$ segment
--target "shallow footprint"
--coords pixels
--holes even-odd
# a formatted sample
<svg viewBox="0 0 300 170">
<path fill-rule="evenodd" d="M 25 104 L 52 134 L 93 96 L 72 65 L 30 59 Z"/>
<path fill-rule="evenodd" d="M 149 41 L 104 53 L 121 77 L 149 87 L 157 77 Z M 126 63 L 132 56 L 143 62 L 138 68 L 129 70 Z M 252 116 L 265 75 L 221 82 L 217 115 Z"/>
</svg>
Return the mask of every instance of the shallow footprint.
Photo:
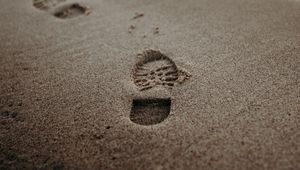
<svg viewBox="0 0 300 170">
<path fill-rule="evenodd" d="M 56 10 L 55 11 L 53 15 L 56 17 L 63 19 L 73 18 L 76 17 L 80 15 L 88 15 L 90 12 L 89 8 L 86 6 L 81 5 L 78 3 L 75 3 L 71 4 L 65 5 Z"/>
<path fill-rule="evenodd" d="M 136 86 L 142 91 L 142 90 L 146 90 L 152 88 L 156 86 L 163 86 L 168 88 L 172 88 L 175 84 L 179 83 L 180 84 L 190 77 L 190 75 L 186 72 L 182 70 L 179 70 L 176 65 L 170 58 L 163 54 L 159 51 L 153 50 L 147 50 L 141 54 L 141 59 L 136 64 L 133 70 L 133 80 Z"/>
<path fill-rule="evenodd" d="M 55 7 L 61 3 L 67 1 L 65 0 L 33 0 L 33 6 L 38 9 L 43 10 L 45 11 Z"/>
</svg>

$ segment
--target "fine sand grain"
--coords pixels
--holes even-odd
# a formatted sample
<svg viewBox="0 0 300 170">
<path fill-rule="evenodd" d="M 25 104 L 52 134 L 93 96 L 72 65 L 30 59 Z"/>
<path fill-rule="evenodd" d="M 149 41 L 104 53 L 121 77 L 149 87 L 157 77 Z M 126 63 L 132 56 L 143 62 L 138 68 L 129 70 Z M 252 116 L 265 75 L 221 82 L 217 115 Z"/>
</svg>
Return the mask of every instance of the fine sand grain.
<svg viewBox="0 0 300 170">
<path fill-rule="evenodd" d="M 265 170 L 300 170 L 300 0 L 0 0 L 0 165 L 0 169 L 139 169 L 148 170 L 180 169 Z"/>
</svg>

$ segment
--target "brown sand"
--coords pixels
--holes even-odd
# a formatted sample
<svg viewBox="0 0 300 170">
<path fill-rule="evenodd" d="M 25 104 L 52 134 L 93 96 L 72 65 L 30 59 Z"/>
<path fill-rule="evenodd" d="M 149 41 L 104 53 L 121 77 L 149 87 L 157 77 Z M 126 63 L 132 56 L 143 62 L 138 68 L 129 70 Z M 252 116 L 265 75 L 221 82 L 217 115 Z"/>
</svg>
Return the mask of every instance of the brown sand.
<svg viewBox="0 0 300 170">
<path fill-rule="evenodd" d="M 286 169 L 295 170 L 300 169 L 300 13 L 300 2 L 296 0 L 121 0 L 96 0 L 76 1 L 81 7 L 69 7 L 71 0 L 66 0 L 64 8 L 67 17 L 59 18 L 54 16 L 56 7 L 46 8 L 35 8 L 31 0 L 0 0 L 0 24 L 0 87 L 0 169 L 156 169 L 226 169 L 230 170 L 252 169 L 259 170 L 266 169 L 279 170 Z M 137 61 L 137 54 L 151 48 L 159 50 L 171 59 L 179 67 L 187 71 L 192 76 L 182 84 L 169 89 L 161 87 L 139 91 L 132 79 L 132 70 Z M 133 98 L 171 98 L 172 102 L 170 115 L 163 122 L 150 126 L 144 126 L 131 122 L 130 117 Z M 135 28 L 129 35 L 128 28 L 133 24 Z M 136 13 L 144 15 L 135 19 Z M 85 11 L 85 6 L 89 7 L 90 12 Z"/>
</svg>

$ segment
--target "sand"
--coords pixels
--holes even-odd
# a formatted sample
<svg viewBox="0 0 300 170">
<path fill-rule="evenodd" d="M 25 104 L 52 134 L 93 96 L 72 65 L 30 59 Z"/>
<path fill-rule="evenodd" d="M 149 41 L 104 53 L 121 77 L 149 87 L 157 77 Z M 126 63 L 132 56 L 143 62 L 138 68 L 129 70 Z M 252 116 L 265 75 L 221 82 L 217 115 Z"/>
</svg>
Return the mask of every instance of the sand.
<svg viewBox="0 0 300 170">
<path fill-rule="evenodd" d="M 106 0 L 64 1 L 54 0 L 34 5 L 32 0 L 0 0 L 0 25 L 0 169 L 152 169 L 156 170 L 171 169 L 206 169 L 241 170 L 246 169 L 265 170 L 296 170 L 300 168 L 300 0 L 127 0 Z M 148 89 L 141 90 L 134 81 L 134 69 L 139 60 L 139 55 L 150 49 L 159 52 L 175 63 L 177 68 L 190 76 L 181 83 L 171 81 L 171 85 L 154 85 Z M 162 120 L 143 125 L 130 121 L 133 100 L 140 99 L 169 99 L 168 106 L 155 103 L 149 106 L 171 110 Z M 152 83 L 161 81 L 156 76 Z"/>
</svg>

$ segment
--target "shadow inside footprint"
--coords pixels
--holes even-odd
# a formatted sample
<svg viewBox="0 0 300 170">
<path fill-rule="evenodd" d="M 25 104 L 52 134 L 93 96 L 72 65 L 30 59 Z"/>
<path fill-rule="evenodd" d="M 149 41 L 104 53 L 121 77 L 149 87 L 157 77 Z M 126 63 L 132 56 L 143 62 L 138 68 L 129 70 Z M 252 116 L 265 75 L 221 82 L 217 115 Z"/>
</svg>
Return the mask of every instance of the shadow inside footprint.
<svg viewBox="0 0 300 170">
<path fill-rule="evenodd" d="M 132 105 L 132 107 L 130 115 L 130 120 L 135 123 L 142 125 L 152 125 L 157 124 L 165 120 L 168 116 L 170 112 L 171 102 L 171 98 L 166 98 L 168 99 L 134 99 Z"/>
<path fill-rule="evenodd" d="M 88 15 L 90 12 L 89 8 L 85 6 L 81 5 L 77 3 L 72 4 L 66 5 L 62 7 L 55 11 L 53 15 L 56 17 L 63 19 L 72 18 L 76 17 L 80 15 Z"/>
</svg>

